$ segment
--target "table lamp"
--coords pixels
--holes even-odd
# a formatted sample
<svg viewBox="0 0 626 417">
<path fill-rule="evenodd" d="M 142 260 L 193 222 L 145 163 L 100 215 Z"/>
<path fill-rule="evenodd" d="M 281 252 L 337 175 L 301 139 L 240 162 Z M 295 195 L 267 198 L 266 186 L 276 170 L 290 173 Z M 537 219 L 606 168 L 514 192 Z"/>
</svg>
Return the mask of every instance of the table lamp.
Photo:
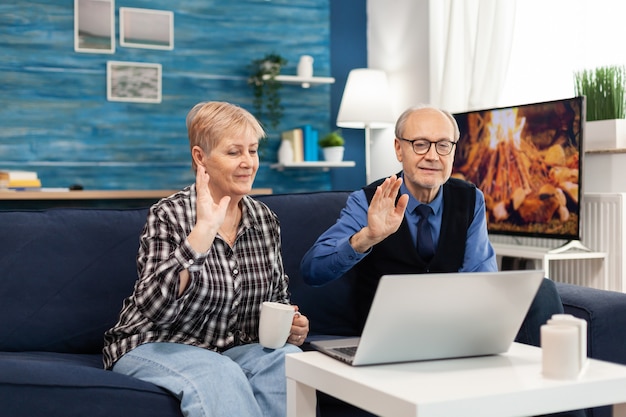
<svg viewBox="0 0 626 417">
<path fill-rule="evenodd" d="M 365 154 L 366 176 L 367 183 L 371 182 L 370 155 L 370 130 L 391 127 L 395 122 L 392 110 L 390 92 L 386 73 L 380 70 L 365 68 L 351 70 L 348 76 L 339 109 L 336 123 L 338 127 L 346 128 L 365 129 Z"/>
</svg>

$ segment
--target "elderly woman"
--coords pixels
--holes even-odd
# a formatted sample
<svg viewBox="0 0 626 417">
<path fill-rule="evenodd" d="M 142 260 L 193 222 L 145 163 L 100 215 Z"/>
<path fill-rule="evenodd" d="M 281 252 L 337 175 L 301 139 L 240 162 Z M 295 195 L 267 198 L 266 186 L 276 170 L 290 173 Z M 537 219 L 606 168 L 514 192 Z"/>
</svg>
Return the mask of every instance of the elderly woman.
<svg viewBox="0 0 626 417">
<path fill-rule="evenodd" d="M 169 391 L 181 401 L 181 409 L 186 416 L 282 416 L 286 414 L 285 354 L 298 351 L 308 333 L 308 318 L 295 314 L 286 346 L 273 350 L 258 345 L 259 306 L 266 300 L 289 304 L 288 280 L 282 265 L 279 224 L 276 216 L 267 206 L 247 196 L 251 189 L 259 164 L 258 154 L 259 140 L 264 137 L 263 128 L 249 112 L 237 106 L 222 102 L 198 103 L 187 115 L 187 127 L 196 179 L 194 184 L 152 206 L 141 236 L 137 260 L 139 277 L 132 294 L 124 302 L 118 323 L 105 333 L 104 364 L 106 368 L 153 383 Z"/>
</svg>

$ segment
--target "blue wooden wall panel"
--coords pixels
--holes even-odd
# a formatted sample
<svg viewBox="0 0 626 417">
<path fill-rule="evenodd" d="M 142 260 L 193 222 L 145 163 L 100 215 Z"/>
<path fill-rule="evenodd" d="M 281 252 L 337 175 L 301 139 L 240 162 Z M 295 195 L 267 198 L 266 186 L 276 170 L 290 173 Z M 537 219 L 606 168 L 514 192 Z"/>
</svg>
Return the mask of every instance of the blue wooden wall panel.
<svg viewBox="0 0 626 417">
<path fill-rule="evenodd" d="M 206 0 L 175 2 L 163 0 L 118 0 L 115 5 L 116 23 L 116 50 L 114 54 L 74 52 L 74 0 L 39 0 L 0 4 L 0 110 L 0 168 L 36 170 L 46 187 L 62 187 L 78 183 L 89 189 L 178 189 L 193 181 L 185 125 L 186 112 L 197 102 L 208 100 L 226 100 L 252 110 L 252 92 L 246 81 L 250 62 L 272 52 L 278 52 L 289 60 L 283 74 L 294 74 L 299 56 L 306 53 L 315 57 L 315 75 L 330 76 L 329 0 L 241 0 L 229 2 Z M 272 187 L 276 193 L 331 189 L 329 172 L 309 169 L 279 172 L 268 168 L 275 161 L 280 131 L 309 124 L 323 133 L 333 128 L 330 118 L 330 86 L 321 86 L 305 89 L 291 85 L 283 85 L 282 94 L 285 112 L 281 125 L 274 131 L 268 130 L 268 139 L 262 144 L 261 163 L 255 187 Z M 111 102 L 106 100 L 106 63 L 111 60 L 162 64 L 162 104 Z M 133 7 L 174 11 L 174 51 L 120 47 L 119 42 L 119 7 Z"/>
</svg>

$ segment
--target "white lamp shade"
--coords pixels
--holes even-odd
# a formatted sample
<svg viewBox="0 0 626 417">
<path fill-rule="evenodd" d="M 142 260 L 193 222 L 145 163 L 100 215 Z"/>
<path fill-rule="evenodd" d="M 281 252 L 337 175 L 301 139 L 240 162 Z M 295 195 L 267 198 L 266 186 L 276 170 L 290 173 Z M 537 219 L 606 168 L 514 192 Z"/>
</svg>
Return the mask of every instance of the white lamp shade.
<svg viewBox="0 0 626 417">
<path fill-rule="evenodd" d="M 366 128 L 378 129 L 393 126 L 395 122 L 391 106 L 391 99 L 387 77 L 385 71 L 373 69 L 354 69 L 349 73 L 339 110 L 337 120 L 337 126 L 347 128 Z"/>
</svg>

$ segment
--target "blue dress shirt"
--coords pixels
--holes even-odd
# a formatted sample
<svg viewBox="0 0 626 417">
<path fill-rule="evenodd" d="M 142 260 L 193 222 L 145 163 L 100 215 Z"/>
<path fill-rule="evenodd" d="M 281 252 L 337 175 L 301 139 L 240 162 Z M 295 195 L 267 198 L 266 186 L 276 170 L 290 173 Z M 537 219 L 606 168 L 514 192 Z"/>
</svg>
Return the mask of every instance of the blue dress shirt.
<svg viewBox="0 0 626 417">
<path fill-rule="evenodd" d="M 355 251 L 350 244 L 349 239 L 367 225 L 367 212 L 369 205 L 363 189 L 350 194 L 337 222 L 321 235 L 315 243 L 304 256 L 301 263 L 301 271 L 304 281 L 311 285 L 321 285 L 338 278 L 371 252 L 360 253 Z M 463 265 L 459 272 L 497 271 L 497 265 L 495 252 L 489 240 L 487 230 L 484 194 L 476 188 L 475 216 L 468 230 Z M 440 190 L 434 200 L 429 204 L 435 213 L 428 218 L 433 234 L 433 243 L 437 248 L 441 227 L 443 208 L 443 194 Z M 414 209 L 421 203 L 413 197 L 403 183 L 399 192 L 409 195 L 409 201 L 405 213 L 411 235 L 415 243 L 417 234 L 417 226 L 419 218 Z"/>
</svg>

